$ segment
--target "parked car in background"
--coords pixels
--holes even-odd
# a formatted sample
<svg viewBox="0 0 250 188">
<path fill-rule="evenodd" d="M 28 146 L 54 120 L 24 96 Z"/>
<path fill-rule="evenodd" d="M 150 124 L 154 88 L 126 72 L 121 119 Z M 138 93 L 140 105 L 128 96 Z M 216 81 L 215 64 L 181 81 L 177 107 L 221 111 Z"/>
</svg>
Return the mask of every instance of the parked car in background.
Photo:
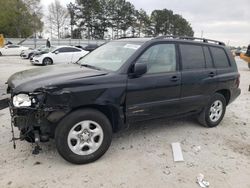
<svg viewBox="0 0 250 188">
<path fill-rule="evenodd" d="M 99 45 L 97 44 L 89 44 L 87 45 L 81 45 L 75 46 L 75 47 L 83 49 L 83 50 L 91 52 L 92 51 L 99 47 Z"/>
<path fill-rule="evenodd" d="M 43 45 L 44 46 L 41 46 L 37 48 L 33 49 L 23 50 L 20 55 L 22 58 L 26 59 L 30 59 L 30 56 L 31 58 L 33 54 L 39 52 L 46 50 L 50 50 L 49 49 L 47 46 Z"/>
<path fill-rule="evenodd" d="M 48 53 L 53 49 L 56 47 L 50 47 L 52 48 L 47 48 L 41 51 L 34 52 L 29 59 L 30 59 L 31 63 L 33 59 L 33 57 L 44 54 Z"/>
<path fill-rule="evenodd" d="M 6 47 L 0 48 L 0 56 L 3 55 L 20 55 L 23 50 L 27 50 L 30 48 L 26 47 L 23 46 L 10 44 L 11 45 L 9 45 L 4 46 Z"/>
<path fill-rule="evenodd" d="M 248 68 L 250 69 L 250 45 L 248 45 L 248 47 L 245 51 L 247 52 L 243 53 L 240 53 L 239 57 L 243 60 L 248 64 Z M 250 89 L 250 86 L 249 87 Z"/>
<path fill-rule="evenodd" d="M 77 61 L 82 57 L 89 53 L 89 52 L 76 47 L 68 46 L 58 46 L 60 47 L 52 48 L 51 48 L 50 52 L 43 54 L 34 56 L 30 63 L 34 64 L 47 65 L 61 63 L 72 63 Z"/>
</svg>

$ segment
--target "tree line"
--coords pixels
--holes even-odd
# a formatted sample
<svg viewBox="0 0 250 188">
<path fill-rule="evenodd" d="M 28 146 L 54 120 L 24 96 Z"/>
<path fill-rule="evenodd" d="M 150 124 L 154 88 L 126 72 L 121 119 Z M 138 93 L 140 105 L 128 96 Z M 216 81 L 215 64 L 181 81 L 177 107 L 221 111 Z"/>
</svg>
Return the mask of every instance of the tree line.
<svg viewBox="0 0 250 188">
<path fill-rule="evenodd" d="M 193 30 L 189 22 L 180 15 L 172 13 L 173 11 L 166 9 L 158 10 L 154 10 L 149 16 L 146 11 L 142 9 L 136 10 L 133 4 L 128 1 L 124 0 L 76 0 L 74 4 L 72 3 L 68 4 L 67 6 L 70 17 L 71 38 L 77 38 L 82 37 L 90 39 L 101 39 L 105 38 L 105 33 L 110 33 L 108 37 L 112 39 L 115 38 L 130 36 L 135 37 L 147 36 L 168 35 L 180 35 L 193 36 L 194 34 Z"/>
<path fill-rule="evenodd" d="M 42 15 L 41 11 L 42 7 L 40 5 L 40 0 L 7 0 L 9 1 L 4 0 L 0 0 L 0 32 L 2 35 L 3 33 L 5 37 L 11 37 L 16 38 L 14 37 L 25 38 L 34 35 L 37 33 L 41 33 L 43 30 L 43 23 L 41 20 L 43 15 Z"/>
<path fill-rule="evenodd" d="M 152 11 L 150 15 L 144 9 L 137 10 L 132 3 L 126 0 L 77 0 L 73 3 L 69 3 L 66 8 L 61 4 L 59 0 L 56 0 L 48 5 L 48 9 L 45 16 L 43 15 L 42 7 L 39 0 L 0 0 L 0 33 L 4 34 L 5 37 L 20 37 L 25 38 L 31 36 L 36 37 L 37 32 L 40 36 L 44 28 L 44 24 L 41 18 L 44 18 L 47 31 L 53 36 L 60 38 L 67 37 L 76 38 L 99 39 L 113 39 L 123 37 L 139 37 L 165 35 L 180 35 L 193 36 L 194 32 L 189 22 L 180 15 L 174 14 L 172 10 L 165 9 Z M 63 32 L 64 29 L 70 30 L 67 33 Z"/>
</svg>

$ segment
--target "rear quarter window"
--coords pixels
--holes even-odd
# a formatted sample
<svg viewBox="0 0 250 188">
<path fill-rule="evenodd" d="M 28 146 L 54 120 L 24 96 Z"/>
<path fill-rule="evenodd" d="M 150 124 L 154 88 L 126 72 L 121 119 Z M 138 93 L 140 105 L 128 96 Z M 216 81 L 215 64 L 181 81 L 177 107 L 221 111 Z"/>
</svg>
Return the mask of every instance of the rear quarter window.
<svg viewBox="0 0 250 188">
<path fill-rule="evenodd" d="M 200 69 L 205 68 L 205 61 L 202 46 L 196 45 L 184 44 L 180 44 L 180 49 L 182 62 L 182 66 L 183 70 L 196 69 Z"/>
<path fill-rule="evenodd" d="M 218 68 L 222 68 L 229 67 L 230 65 L 228 58 L 224 50 L 225 49 L 214 47 L 210 47 L 210 48 L 214 62 L 215 66 Z"/>
</svg>

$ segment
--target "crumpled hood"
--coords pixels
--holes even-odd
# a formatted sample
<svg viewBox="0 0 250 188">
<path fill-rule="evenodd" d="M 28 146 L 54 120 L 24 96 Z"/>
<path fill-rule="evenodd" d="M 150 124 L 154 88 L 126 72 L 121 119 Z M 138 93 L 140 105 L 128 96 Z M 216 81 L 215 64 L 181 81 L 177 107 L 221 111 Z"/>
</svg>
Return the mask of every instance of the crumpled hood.
<svg viewBox="0 0 250 188">
<path fill-rule="evenodd" d="M 85 78 L 91 77 L 95 77 L 105 75 L 108 73 L 104 71 L 102 71 L 96 70 L 84 67 L 80 67 L 79 65 L 75 64 L 65 64 L 63 65 L 55 65 L 27 70 L 15 73 L 8 79 L 7 83 L 9 87 L 14 93 L 25 92 L 32 92 L 40 88 L 44 88 L 52 86 L 54 86 L 62 84 L 69 82 L 74 82 L 74 80 L 81 80 Z"/>
</svg>

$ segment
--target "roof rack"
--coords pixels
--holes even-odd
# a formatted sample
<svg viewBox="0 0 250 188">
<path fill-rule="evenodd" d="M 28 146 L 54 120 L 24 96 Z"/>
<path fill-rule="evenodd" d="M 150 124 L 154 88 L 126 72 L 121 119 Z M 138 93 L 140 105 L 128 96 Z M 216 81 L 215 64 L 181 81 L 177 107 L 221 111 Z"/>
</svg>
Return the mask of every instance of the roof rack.
<svg viewBox="0 0 250 188">
<path fill-rule="evenodd" d="M 193 41 L 195 40 L 206 43 L 212 43 L 220 45 L 225 46 L 225 43 L 220 41 L 213 40 L 204 38 L 191 37 L 187 36 L 183 36 L 167 35 L 162 35 L 164 36 L 160 36 L 153 38 L 156 39 L 162 39 L 169 38 L 176 39 L 189 40 L 193 40 Z"/>
</svg>

